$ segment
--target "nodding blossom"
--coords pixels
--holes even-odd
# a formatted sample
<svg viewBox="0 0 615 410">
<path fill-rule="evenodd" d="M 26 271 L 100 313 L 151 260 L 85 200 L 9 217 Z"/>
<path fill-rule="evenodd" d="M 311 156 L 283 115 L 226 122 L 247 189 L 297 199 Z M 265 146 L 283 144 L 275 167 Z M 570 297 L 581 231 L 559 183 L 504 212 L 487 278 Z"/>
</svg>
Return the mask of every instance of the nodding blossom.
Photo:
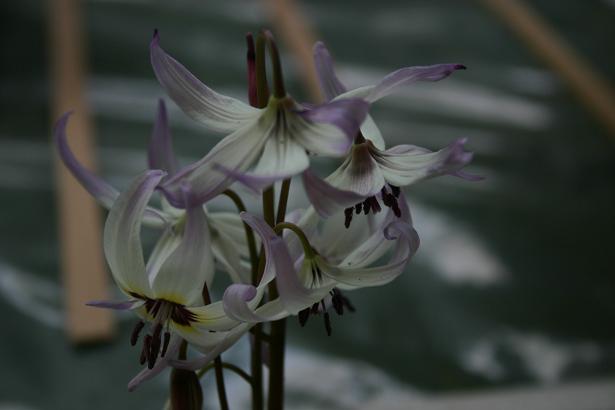
<svg viewBox="0 0 615 410">
<path fill-rule="evenodd" d="M 400 217 L 399 197 L 401 187 L 408 186 L 425 179 L 447 174 L 473 180 L 478 178 L 459 171 L 472 160 L 473 153 L 464 151 L 465 138 L 457 139 L 441 150 L 434 152 L 417 146 L 405 144 L 392 147 L 387 149 L 381 133 L 369 114 L 361 127 L 348 154 L 341 165 L 322 182 L 312 174 L 304 175 L 304 182 L 308 196 L 319 213 L 325 217 L 339 206 L 344 206 L 346 214 L 345 223 L 347 227 L 350 223 L 353 213 L 377 213 L 384 207 L 391 208 Z M 371 104 L 392 93 L 401 87 L 420 81 L 437 81 L 445 78 L 457 70 L 466 68 L 460 64 L 444 64 L 401 68 L 387 75 L 377 84 L 363 87 L 348 91 L 335 74 L 331 57 L 324 44 L 319 42 L 314 45 L 314 59 L 323 94 L 332 102 L 348 98 L 361 98 Z"/>
<path fill-rule="evenodd" d="M 181 207 L 182 203 L 180 188 L 183 181 L 189 181 L 199 201 L 204 202 L 220 193 L 234 182 L 238 175 L 246 174 L 250 178 L 269 183 L 299 174 L 309 167 L 309 155 L 340 157 L 346 155 L 367 112 L 368 104 L 360 98 L 339 99 L 335 101 L 306 109 L 296 102 L 282 89 L 272 95 L 264 108 L 255 108 L 236 99 L 216 92 L 201 82 L 182 65 L 160 47 L 160 35 L 156 32 L 150 46 L 152 66 L 158 80 L 176 104 L 189 116 L 212 130 L 228 134 L 200 160 L 182 169 L 161 184 L 160 188 L 173 205 Z M 283 81 L 279 77 L 278 84 Z"/>
</svg>

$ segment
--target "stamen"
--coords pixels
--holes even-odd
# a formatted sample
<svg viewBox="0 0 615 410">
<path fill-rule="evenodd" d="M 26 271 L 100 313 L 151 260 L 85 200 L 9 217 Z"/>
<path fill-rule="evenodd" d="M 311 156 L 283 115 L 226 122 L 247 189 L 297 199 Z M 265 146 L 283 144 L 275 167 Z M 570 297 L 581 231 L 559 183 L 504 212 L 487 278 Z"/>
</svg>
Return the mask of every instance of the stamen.
<svg viewBox="0 0 615 410">
<path fill-rule="evenodd" d="M 142 349 L 139 361 L 142 366 L 146 361 L 149 356 L 150 347 L 152 339 L 152 336 L 148 334 L 144 338 Z"/>
<path fill-rule="evenodd" d="M 400 187 L 392 185 L 389 185 L 393 194 L 396 197 L 394 198 L 399 198 L 401 191 L 400 192 Z"/>
<path fill-rule="evenodd" d="M 361 213 L 362 207 L 362 203 L 360 202 L 355 205 L 355 212 L 357 215 Z"/>
<path fill-rule="evenodd" d="M 310 315 L 310 309 L 309 307 L 302 310 L 298 313 L 298 317 L 299 323 L 301 327 L 304 327 L 308 320 Z"/>
<path fill-rule="evenodd" d="M 352 220 L 353 212 L 353 207 L 349 207 L 351 208 L 346 208 L 344 212 L 345 214 L 345 220 L 344 224 L 346 228 L 349 228 L 350 224 Z"/>
<path fill-rule="evenodd" d="M 170 339 L 170 332 L 166 331 L 164 334 L 163 346 L 162 347 L 161 357 L 164 357 L 167 351 L 169 345 Z"/>
<path fill-rule="evenodd" d="M 139 338 L 140 333 L 146 324 L 141 320 L 141 321 L 137 322 L 133 329 L 132 334 L 131 332 L 130 342 L 131 346 L 135 346 Z"/>
<path fill-rule="evenodd" d="M 325 311 L 324 316 L 324 322 L 326 331 L 328 336 L 331 336 L 332 332 L 332 330 L 329 313 Z"/>
</svg>

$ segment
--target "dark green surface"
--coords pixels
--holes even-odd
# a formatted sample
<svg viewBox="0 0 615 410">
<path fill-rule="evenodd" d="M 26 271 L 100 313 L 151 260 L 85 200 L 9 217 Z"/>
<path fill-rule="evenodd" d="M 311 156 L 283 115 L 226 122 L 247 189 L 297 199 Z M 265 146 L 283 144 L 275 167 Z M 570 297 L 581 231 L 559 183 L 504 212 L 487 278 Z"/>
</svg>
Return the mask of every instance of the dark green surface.
<svg viewBox="0 0 615 410">
<path fill-rule="evenodd" d="M 613 263 L 615 144 L 553 73 L 549 73 L 515 36 L 477 2 L 439 1 L 335 2 L 321 0 L 304 8 L 339 64 L 342 80 L 360 68 L 385 73 L 401 66 L 463 61 L 470 68 L 445 81 L 416 88 L 428 103 L 409 93 L 407 105 L 399 98 L 376 105 L 373 111 L 389 145 L 409 142 L 435 149 L 460 136 L 467 136 L 476 155 L 473 170 L 488 177 L 484 183 L 471 183 L 447 177 L 408 190 L 423 247 L 406 274 L 388 287 L 358 291 L 351 296 L 359 311 L 350 317 L 334 318 L 334 335 L 328 339 L 321 324 L 314 321 L 302 330 L 291 319 L 290 338 L 292 345 L 318 353 L 370 363 L 406 385 L 434 392 L 593 378 L 615 374 L 615 285 Z M 213 88 L 243 97 L 245 84 L 243 34 L 267 24 L 256 2 L 177 2 L 142 3 L 91 1 L 85 6 L 92 83 L 91 92 L 104 175 L 120 186 L 143 167 L 145 147 L 157 97 L 163 96 L 149 67 L 148 42 L 155 26 L 161 30 L 164 47 Z M 21 278 L 41 278 L 48 286 L 58 281 L 58 250 L 48 137 L 50 129 L 46 15 L 38 0 L 2 4 L 0 23 L 3 63 L 0 67 L 0 232 L 0 277 L 6 285 L 6 267 L 25 273 Z M 128 395 L 124 384 L 137 371 L 136 354 L 126 343 L 131 321 L 122 321 L 120 338 L 112 345 L 80 350 L 68 348 L 58 327 L 44 325 L 7 296 L 5 285 L 0 310 L 4 321 L 0 349 L 0 407 L 13 402 L 37 409 L 159 408 L 165 396 L 162 379 Z M 540 1 L 530 2 L 604 75 L 612 79 L 615 73 L 612 39 L 615 10 L 607 1 Z M 469 243 L 477 242 L 506 271 L 502 279 L 482 285 L 472 280 L 446 281 L 433 258 L 446 258 L 444 243 L 455 233 Z M 190 160 L 202 154 L 216 141 L 175 110 L 170 113 L 178 152 Z M 485 340 L 502 372 L 492 378 L 464 367 L 464 354 Z M 528 363 L 537 358 L 549 359 L 556 351 L 568 358 L 553 377 L 532 370 Z M 472 96 L 478 96 L 488 105 L 478 106 Z M 444 227 L 432 235 L 432 222 Z M 442 99 L 430 100 L 431 93 L 443 93 Z M 292 78 L 292 64 L 286 64 L 287 77 Z M 50 305 L 58 306 L 57 291 Z M 290 86 L 300 96 L 298 83 Z M 459 89 L 463 98 L 450 94 Z"/>
</svg>

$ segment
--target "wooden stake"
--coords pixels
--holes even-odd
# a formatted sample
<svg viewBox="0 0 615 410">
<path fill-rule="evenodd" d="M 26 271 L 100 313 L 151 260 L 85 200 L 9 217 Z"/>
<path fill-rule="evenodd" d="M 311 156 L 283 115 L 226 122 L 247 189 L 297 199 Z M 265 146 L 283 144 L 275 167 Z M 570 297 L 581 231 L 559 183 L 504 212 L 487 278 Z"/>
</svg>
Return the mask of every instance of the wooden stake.
<svg viewBox="0 0 615 410">
<path fill-rule="evenodd" d="M 61 254 L 61 264 L 65 294 L 66 331 L 70 340 L 75 343 L 95 342 L 112 338 L 114 328 L 113 317 L 109 311 L 87 307 L 86 301 L 108 299 L 107 280 L 102 250 L 100 210 L 94 201 L 56 157 L 56 178 Z M 71 147 L 75 154 L 86 167 L 93 169 L 95 164 L 91 122 L 84 94 L 83 33 L 80 18 L 80 5 L 78 0 L 50 0 L 49 5 L 49 17 L 51 45 L 51 77 L 53 86 L 52 105 L 52 115 L 54 120 L 68 110 L 76 110 L 69 122 L 68 133 Z"/>
<path fill-rule="evenodd" d="M 481 0 L 485 5 L 503 19 L 508 25 L 534 52 L 541 59 L 556 72 L 560 75 L 581 100 L 596 117 L 604 125 L 611 136 L 615 138 L 615 97 L 611 88 L 607 81 L 591 68 L 589 64 L 562 40 L 552 28 L 540 16 L 521 0 Z"/>
<path fill-rule="evenodd" d="M 315 37 L 310 28 L 307 22 L 301 13 L 297 4 L 294 0 L 266 0 L 265 3 L 271 16 L 275 28 L 275 32 L 292 51 L 298 62 L 303 81 L 309 92 L 312 101 L 317 102 L 323 101 L 323 97 L 321 93 L 312 55 L 312 48 L 315 41 Z"/>
</svg>

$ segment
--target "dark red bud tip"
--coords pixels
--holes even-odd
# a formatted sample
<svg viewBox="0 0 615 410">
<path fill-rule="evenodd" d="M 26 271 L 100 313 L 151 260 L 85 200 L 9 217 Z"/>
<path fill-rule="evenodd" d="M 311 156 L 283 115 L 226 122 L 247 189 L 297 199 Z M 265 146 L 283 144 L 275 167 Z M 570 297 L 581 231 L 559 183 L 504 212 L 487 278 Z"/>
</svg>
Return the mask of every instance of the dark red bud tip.
<svg viewBox="0 0 615 410">
<path fill-rule="evenodd" d="M 457 64 L 453 67 L 457 70 L 464 70 L 468 68 L 465 65 L 461 64 Z"/>
</svg>

